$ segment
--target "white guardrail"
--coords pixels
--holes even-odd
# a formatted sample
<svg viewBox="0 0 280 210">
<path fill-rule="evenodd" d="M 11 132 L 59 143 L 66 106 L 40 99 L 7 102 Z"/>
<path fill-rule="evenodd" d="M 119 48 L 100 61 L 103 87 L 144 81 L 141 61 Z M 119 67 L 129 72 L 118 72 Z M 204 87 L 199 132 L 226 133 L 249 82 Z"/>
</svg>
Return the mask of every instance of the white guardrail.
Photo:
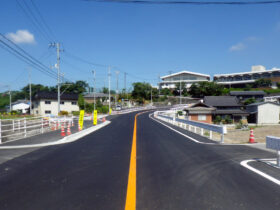
<svg viewBox="0 0 280 210">
<path fill-rule="evenodd" d="M 277 166 L 280 167 L 280 137 L 268 136 L 266 138 L 266 148 L 274 150 L 276 150 L 277 154 Z"/>
<path fill-rule="evenodd" d="M 169 116 L 164 112 L 156 111 L 154 114 L 155 117 L 172 124 L 189 130 L 190 131 L 194 130 L 194 133 L 197 133 L 197 128 L 200 128 L 200 135 L 204 136 L 204 130 L 210 131 L 209 132 L 209 137 L 211 140 L 213 136 L 212 132 L 218 133 L 221 135 L 220 142 L 223 143 L 224 143 L 224 134 L 228 133 L 227 132 L 226 126 L 216 125 L 205 123 L 194 121 L 183 119 L 176 118 L 175 116 Z M 187 127 L 188 125 L 188 129 Z"/>
<path fill-rule="evenodd" d="M 7 141 L 19 139 L 38 134 L 43 133 L 51 129 L 55 130 L 61 127 L 61 125 L 67 123 L 71 123 L 71 125 L 73 121 L 73 117 L 69 118 L 64 117 L 56 118 L 44 117 L 39 117 L 18 118 L 12 119 L 0 119 L 0 144 Z"/>
</svg>

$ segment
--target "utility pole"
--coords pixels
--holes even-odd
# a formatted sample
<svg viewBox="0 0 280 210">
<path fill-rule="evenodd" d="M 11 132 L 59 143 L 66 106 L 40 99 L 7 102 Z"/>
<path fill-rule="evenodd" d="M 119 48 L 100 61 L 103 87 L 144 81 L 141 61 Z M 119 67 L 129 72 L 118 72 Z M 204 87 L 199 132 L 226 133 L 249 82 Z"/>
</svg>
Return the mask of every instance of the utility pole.
<svg viewBox="0 0 280 210">
<path fill-rule="evenodd" d="M 94 103 L 94 111 L 96 108 L 96 104 L 95 91 L 95 84 L 96 86 L 95 77 L 95 70 L 93 70 L 92 73 L 93 73 L 93 77 L 94 85 L 93 89 Z"/>
<path fill-rule="evenodd" d="M 32 113 L 32 95 L 31 80 L 31 69 L 29 69 L 29 93 L 30 107 L 30 116 Z"/>
<path fill-rule="evenodd" d="M 12 103 L 11 90 L 11 86 L 9 84 L 9 95 L 10 109 L 10 113 L 12 110 Z"/>
<path fill-rule="evenodd" d="M 127 73 L 125 71 L 124 76 L 124 92 L 128 100 L 128 95 L 126 93 L 126 77 Z"/>
<path fill-rule="evenodd" d="M 151 84 L 151 106 L 153 102 L 152 99 L 152 88 L 153 90 L 152 86 Z"/>
<path fill-rule="evenodd" d="M 181 94 L 182 92 L 181 89 L 181 76 L 180 78 L 180 106 L 182 102 Z"/>
<path fill-rule="evenodd" d="M 110 81 L 111 73 L 111 69 L 109 68 L 111 68 L 109 65 L 108 70 L 108 80 L 109 86 L 108 84 L 109 94 L 109 112 L 110 114 L 111 106 L 111 97 L 110 90 L 111 92 L 110 87 Z"/>
<path fill-rule="evenodd" d="M 160 95 L 160 73 L 158 76 L 158 95 Z"/>
<path fill-rule="evenodd" d="M 115 105 L 117 105 L 117 101 L 118 91 L 118 81 L 119 71 L 114 72 L 116 73 L 116 88 L 115 101 Z"/>
<path fill-rule="evenodd" d="M 60 43 L 51 43 L 50 46 L 52 47 L 56 47 L 57 55 L 57 61 L 56 65 L 57 71 L 57 90 L 58 94 L 57 92 L 58 104 L 58 116 L 60 112 Z"/>
</svg>

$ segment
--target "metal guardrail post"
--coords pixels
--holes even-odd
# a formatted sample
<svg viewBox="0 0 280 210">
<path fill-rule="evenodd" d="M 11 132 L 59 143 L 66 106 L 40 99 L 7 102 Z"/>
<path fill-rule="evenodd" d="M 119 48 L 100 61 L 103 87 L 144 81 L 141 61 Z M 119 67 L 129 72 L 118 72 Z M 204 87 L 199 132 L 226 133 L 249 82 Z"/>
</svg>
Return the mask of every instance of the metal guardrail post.
<svg viewBox="0 0 280 210">
<path fill-rule="evenodd" d="M 205 129 L 201 128 L 201 133 L 202 137 L 204 134 L 204 130 Z"/>
<path fill-rule="evenodd" d="M 44 125 L 44 120 L 45 119 L 41 118 L 41 133 L 43 133 Z"/>
<path fill-rule="evenodd" d="M 26 123 L 26 118 L 24 118 L 24 134 L 25 138 L 27 134 Z"/>
<path fill-rule="evenodd" d="M 14 120 L 12 120 L 12 127 L 14 133 L 15 127 Z"/>
<path fill-rule="evenodd" d="M 212 136 L 212 131 L 210 129 L 210 133 L 209 138 L 212 139 L 213 135 Z"/>
<path fill-rule="evenodd" d="M 0 118 L 0 145 L 2 142 L 2 123 Z"/>
<path fill-rule="evenodd" d="M 20 120 L 18 120 L 18 129 L 20 132 Z"/>
<path fill-rule="evenodd" d="M 221 134 L 221 143 L 224 143 L 224 128 L 223 131 Z"/>
</svg>

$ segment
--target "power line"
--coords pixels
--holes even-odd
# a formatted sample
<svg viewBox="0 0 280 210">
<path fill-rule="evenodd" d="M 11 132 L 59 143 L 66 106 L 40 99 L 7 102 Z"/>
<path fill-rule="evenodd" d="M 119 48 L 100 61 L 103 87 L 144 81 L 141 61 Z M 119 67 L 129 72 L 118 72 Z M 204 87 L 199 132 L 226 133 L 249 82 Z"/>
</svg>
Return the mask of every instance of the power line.
<svg viewBox="0 0 280 210">
<path fill-rule="evenodd" d="M 16 0 L 17 3 L 21 9 L 24 13 L 26 17 L 30 20 L 31 24 L 34 26 L 35 30 L 37 30 L 43 37 L 46 41 L 51 42 L 50 36 L 49 38 L 48 35 L 45 34 L 45 32 L 43 32 L 40 26 L 40 22 L 39 24 L 37 20 L 36 17 L 34 21 L 34 16 L 32 19 L 32 12 L 30 15 L 30 9 L 26 9 L 20 2 L 19 0 Z M 23 0 L 24 5 L 26 5 L 26 2 Z"/>
<path fill-rule="evenodd" d="M 1 33 L 0 32 L 0 36 L 9 43 L 16 47 L 16 48 L 22 52 L 22 53 L 19 52 L 12 47 L 8 44 L 5 42 L 1 40 L 0 40 L 2 43 L 3 44 L 12 50 L 19 55 L 23 57 L 29 61 L 36 65 L 42 69 L 44 69 L 44 71 L 51 73 L 49 74 L 54 74 L 54 72 L 50 71 L 50 69 L 38 60 L 32 56 L 16 44 Z"/>
<path fill-rule="evenodd" d="M 41 20 L 41 21 L 44 25 L 47 30 L 52 38 L 55 40 L 55 36 L 53 32 L 50 27 L 49 27 L 47 23 L 43 17 L 43 16 L 37 6 L 33 0 L 30 0 L 33 7 L 39 16 Z"/>
<path fill-rule="evenodd" d="M 56 76 L 55 76 L 49 72 L 48 72 L 41 68 L 43 67 L 38 66 L 38 64 L 37 64 L 23 55 L 19 52 L 11 47 L 1 40 L 0 39 L 0 44 L 2 43 L 2 45 L 0 45 L 0 47 L 5 50 L 12 54 L 16 57 L 29 65 L 33 66 L 34 68 L 50 77 L 56 79 Z"/>
<path fill-rule="evenodd" d="M 155 0 L 82 0 L 84 1 L 91 2 L 89 1 L 96 2 L 116 3 L 120 3 L 139 4 L 176 4 L 199 5 L 256 5 L 275 4 L 279 4 L 280 2 L 280 0 L 270 1 L 207 1 L 173 1 Z"/>
</svg>

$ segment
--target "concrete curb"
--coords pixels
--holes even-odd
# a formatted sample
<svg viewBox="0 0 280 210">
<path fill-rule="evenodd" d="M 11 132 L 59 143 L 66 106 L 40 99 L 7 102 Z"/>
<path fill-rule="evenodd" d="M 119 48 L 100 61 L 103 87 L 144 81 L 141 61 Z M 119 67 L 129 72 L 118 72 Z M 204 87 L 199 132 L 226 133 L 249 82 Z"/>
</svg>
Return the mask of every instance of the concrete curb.
<svg viewBox="0 0 280 210">
<path fill-rule="evenodd" d="M 108 121 L 107 121 L 105 122 L 97 125 L 93 127 L 88 128 L 79 132 L 73 134 L 69 136 L 67 136 L 54 142 L 38 144 L 23 145 L 5 146 L 0 146 L 0 150 L 3 149 L 15 149 L 30 148 L 41 147 L 57 145 L 69 143 L 73 142 L 83 137 L 108 125 L 112 122 Z"/>
</svg>

